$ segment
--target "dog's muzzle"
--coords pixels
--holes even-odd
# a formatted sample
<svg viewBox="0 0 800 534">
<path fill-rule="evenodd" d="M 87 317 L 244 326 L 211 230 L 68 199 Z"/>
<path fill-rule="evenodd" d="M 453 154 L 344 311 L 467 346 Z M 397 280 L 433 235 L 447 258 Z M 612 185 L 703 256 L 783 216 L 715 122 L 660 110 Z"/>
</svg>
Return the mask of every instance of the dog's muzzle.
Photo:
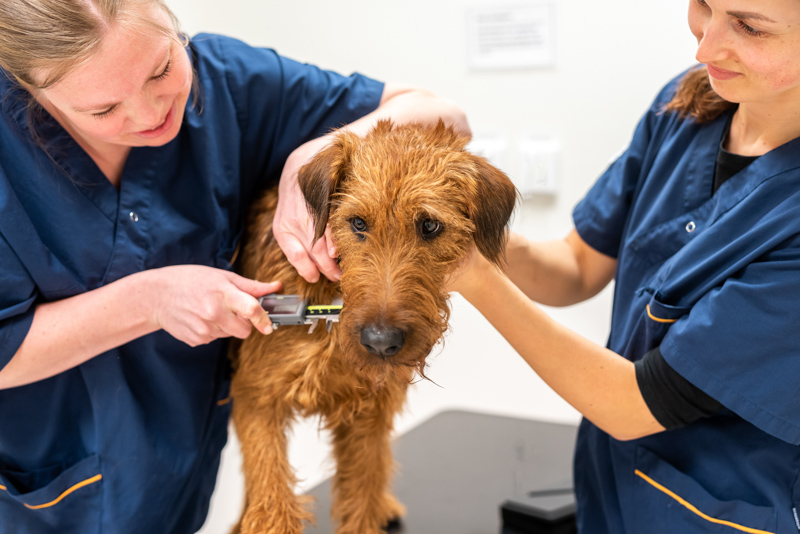
<svg viewBox="0 0 800 534">
<path fill-rule="evenodd" d="M 381 324 L 371 324 L 363 327 L 361 331 L 360 341 L 367 351 L 382 358 L 386 358 L 396 355 L 403 347 L 405 339 L 405 332 L 398 328 Z"/>
</svg>

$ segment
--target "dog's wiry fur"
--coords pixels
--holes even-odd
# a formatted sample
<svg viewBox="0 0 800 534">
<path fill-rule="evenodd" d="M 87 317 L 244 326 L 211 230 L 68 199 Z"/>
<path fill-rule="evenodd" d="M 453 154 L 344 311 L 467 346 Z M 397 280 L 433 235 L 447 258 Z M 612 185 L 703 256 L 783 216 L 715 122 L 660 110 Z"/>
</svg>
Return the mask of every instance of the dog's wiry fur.
<svg viewBox="0 0 800 534">
<path fill-rule="evenodd" d="M 271 190 L 255 205 L 242 258 L 242 274 L 263 281 L 281 280 L 285 294 L 300 294 L 316 304 L 327 304 L 340 294 L 345 304 L 339 321 L 328 334 L 323 324 L 311 335 L 302 327 L 281 327 L 267 337 L 256 332 L 234 349 L 233 418 L 242 448 L 246 490 L 246 508 L 236 531 L 245 534 L 291 534 L 301 532 L 305 521 L 313 518 L 293 489 L 295 479 L 287 459 L 285 431 L 295 416 L 319 414 L 332 435 L 337 470 L 333 480 L 334 498 L 331 511 L 339 534 L 374 534 L 405 511 L 389 490 L 394 465 L 389 442 L 394 418 L 404 403 L 407 387 L 416 374 L 424 376 L 426 357 L 446 330 L 449 311 L 445 280 L 474 245 L 493 263 L 503 265 L 507 223 L 516 202 L 516 191 L 506 176 L 484 160 L 463 150 L 468 140 L 440 122 L 436 127 L 416 125 L 396 126 L 384 120 L 365 138 L 341 132 L 334 142 L 301 170 L 299 180 L 319 238 L 330 224 L 342 271 L 340 285 L 324 279 L 313 285 L 301 279 L 275 243 L 271 227 L 278 195 Z M 375 355 L 362 345 L 362 329 L 372 327 L 371 332 L 401 331 L 402 348 L 394 355 Z"/>
</svg>

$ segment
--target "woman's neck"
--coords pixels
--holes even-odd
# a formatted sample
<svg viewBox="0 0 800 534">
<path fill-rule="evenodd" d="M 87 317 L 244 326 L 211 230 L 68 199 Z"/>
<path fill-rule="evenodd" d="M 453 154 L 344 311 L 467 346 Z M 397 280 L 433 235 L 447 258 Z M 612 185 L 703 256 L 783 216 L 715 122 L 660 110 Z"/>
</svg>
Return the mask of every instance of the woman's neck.
<svg viewBox="0 0 800 534">
<path fill-rule="evenodd" d="M 44 99 L 38 102 L 48 111 L 91 158 L 106 177 L 116 189 L 120 189 L 121 178 L 125 163 L 132 147 L 90 140 L 81 135 L 79 131 L 72 127 L 71 123 L 62 116 L 57 109 Z"/>
<path fill-rule="evenodd" d="M 122 146 L 115 146 L 114 149 L 103 154 L 97 153 L 92 149 L 85 146 L 78 140 L 78 142 L 84 149 L 103 173 L 116 189 L 120 188 L 122 173 L 130 151 L 132 147 Z"/>
<path fill-rule="evenodd" d="M 770 105 L 763 103 L 741 103 L 735 113 L 730 128 L 726 149 L 732 153 L 747 156 L 760 156 L 800 136 L 800 106 L 790 107 L 783 105 Z"/>
</svg>

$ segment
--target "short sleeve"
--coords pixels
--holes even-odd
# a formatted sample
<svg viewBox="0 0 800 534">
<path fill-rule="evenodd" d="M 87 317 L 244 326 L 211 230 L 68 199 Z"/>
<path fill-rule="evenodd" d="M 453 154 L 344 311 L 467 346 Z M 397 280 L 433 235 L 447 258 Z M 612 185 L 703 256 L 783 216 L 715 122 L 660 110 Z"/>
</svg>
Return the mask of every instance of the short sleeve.
<svg viewBox="0 0 800 534">
<path fill-rule="evenodd" d="M 274 50 L 253 47 L 234 39 L 218 37 L 216 41 L 219 54 L 224 62 L 226 82 L 234 102 L 242 133 L 242 162 L 250 168 L 249 173 L 267 175 L 274 180 L 291 152 L 303 143 L 347 124 L 369 113 L 378 107 L 383 91 L 384 84 L 356 73 L 346 76 L 280 56 Z"/>
<path fill-rule="evenodd" d="M 648 162 L 651 161 L 658 149 L 659 137 L 655 134 L 659 124 L 665 122 L 662 110 L 674 93 L 681 76 L 671 81 L 659 94 L 647 112 L 638 123 L 628 147 L 610 165 L 602 174 L 586 195 L 573 210 L 573 219 L 576 230 L 583 240 L 594 249 L 612 258 L 618 257 L 624 229 L 630 210 L 634 203 L 636 193 L 647 174 Z"/>
<path fill-rule="evenodd" d="M 800 237 L 791 245 L 775 250 L 751 263 L 737 276 L 728 279 L 720 286 L 707 293 L 694 304 L 689 313 L 673 324 L 660 346 L 664 357 L 677 372 L 732 411 L 769 434 L 793 444 L 800 444 L 800 338 L 797 334 L 800 317 Z"/>
<path fill-rule="evenodd" d="M 5 367 L 18 350 L 29 330 L 33 319 L 35 301 L 38 293 L 33 282 L 18 258 L 0 233 L 0 369 Z"/>
</svg>

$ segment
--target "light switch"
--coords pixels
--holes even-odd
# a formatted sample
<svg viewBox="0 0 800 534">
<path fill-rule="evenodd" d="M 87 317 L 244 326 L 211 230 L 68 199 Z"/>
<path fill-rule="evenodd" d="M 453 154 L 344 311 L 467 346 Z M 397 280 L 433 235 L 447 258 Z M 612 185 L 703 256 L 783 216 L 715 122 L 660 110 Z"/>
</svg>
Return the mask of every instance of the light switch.
<svg viewBox="0 0 800 534">
<path fill-rule="evenodd" d="M 474 136 L 466 148 L 474 154 L 484 157 L 493 165 L 503 171 L 507 173 L 508 157 L 508 142 L 500 136 Z"/>
</svg>

